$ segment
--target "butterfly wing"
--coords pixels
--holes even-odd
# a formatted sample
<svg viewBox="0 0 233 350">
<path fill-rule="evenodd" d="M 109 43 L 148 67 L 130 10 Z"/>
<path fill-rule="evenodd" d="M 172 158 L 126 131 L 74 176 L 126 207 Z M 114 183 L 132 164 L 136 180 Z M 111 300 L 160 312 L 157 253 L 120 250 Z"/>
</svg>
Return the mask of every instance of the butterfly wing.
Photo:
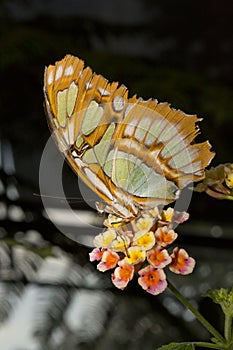
<svg viewBox="0 0 233 350">
<path fill-rule="evenodd" d="M 66 159 L 73 169 L 91 189 L 97 193 L 108 205 L 108 209 L 124 218 L 137 216 L 139 210 L 159 204 L 171 202 L 175 200 L 179 191 L 190 182 L 201 180 L 204 176 L 204 170 L 214 155 L 210 150 L 210 143 L 192 144 L 198 132 L 196 124 L 200 119 L 195 116 L 189 116 L 181 111 L 173 109 L 166 103 L 159 103 L 153 99 L 146 101 L 135 96 L 128 98 L 128 91 L 126 87 L 115 82 L 110 83 L 103 77 L 92 72 L 89 67 L 84 68 L 84 61 L 67 54 L 64 59 L 49 67 L 45 70 L 44 89 L 48 120 L 51 130 L 54 134 L 60 149 L 66 155 Z"/>
</svg>

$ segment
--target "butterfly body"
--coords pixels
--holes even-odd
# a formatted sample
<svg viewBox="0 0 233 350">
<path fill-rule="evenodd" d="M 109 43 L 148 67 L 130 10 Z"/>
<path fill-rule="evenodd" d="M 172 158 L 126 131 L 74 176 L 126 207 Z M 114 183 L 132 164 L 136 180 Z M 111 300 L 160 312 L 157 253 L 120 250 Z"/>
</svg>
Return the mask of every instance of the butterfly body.
<svg viewBox="0 0 233 350">
<path fill-rule="evenodd" d="M 160 204 L 166 204 L 175 200 L 180 190 L 192 181 L 198 181 L 204 177 L 204 169 L 213 157 L 208 141 L 197 145 L 192 143 L 198 132 L 196 122 L 200 120 L 195 116 L 189 116 L 178 110 L 173 109 L 166 103 L 160 103 L 153 99 L 146 101 L 135 96 L 128 98 L 128 91 L 126 87 L 115 82 L 109 83 L 103 76 L 93 73 L 89 67 L 84 68 L 84 61 L 67 54 L 64 59 L 45 69 L 44 90 L 48 120 L 51 131 L 54 135 L 60 149 L 65 155 L 68 162 L 72 168 L 92 190 L 96 192 L 106 203 L 106 211 L 116 214 L 125 219 L 138 216 L 141 210 Z"/>
</svg>

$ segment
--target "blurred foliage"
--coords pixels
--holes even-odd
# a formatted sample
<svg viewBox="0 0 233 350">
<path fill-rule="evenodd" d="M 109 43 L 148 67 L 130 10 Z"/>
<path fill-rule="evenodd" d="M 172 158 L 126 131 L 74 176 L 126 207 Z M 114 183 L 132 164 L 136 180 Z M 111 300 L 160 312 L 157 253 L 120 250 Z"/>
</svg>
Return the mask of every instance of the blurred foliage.
<svg viewBox="0 0 233 350">
<path fill-rule="evenodd" d="M 3 39 L 1 47 L 3 53 L 0 62 L 5 88 L 3 92 L 2 109 L 2 115 L 10 115 L 14 120 L 17 129 L 17 122 L 21 122 L 19 114 L 27 121 L 27 137 L 31 136 L 32 145 L 38 137 L 38 129 L 35 129 L 34 122 L 37 121 L 37 126 L 43 129 L 44 120 L 42 86 L 44 66 L 59 60 L 67 53 L 71 53 L 80 57 L 97 72 L 102 74 L 111 81 L 116 80 L 126 85 L 130 91 L 130 95 L 136 94 L 145 98 L 155 97 L 160 101 L 170 102 L 174 108 L 179 108 L 190 114 L 196 114 L 205 119 L 201 124 L 202 135 L 201 139 L 208 138 L 217 154 L 216 162 L 229 161 L 231 157 L 232 141 L 232 123 L 233 107 L 232 103 L 233 95 L 233 88 L 225 83 L 209 77 L 195 70 L 182 70 L 179 66 L 155 61 L 150 58 L 145 59 L 120 55 L 106 51 L 93 51 L 91 34 L 97 27 L 99 36 L 102 40 L 116 30 L 111 25 L 107 26 L 99 23 L 93 23 L 86 19 L 82 19 L 81 25 L 77 26 L 75 18 L 69 20 L 69 24 L 65 19 L 59 21 L 51 18 L 41 18 L 33 22 L 21 23 L 4 19 L 1 24 L 2 35 Z M 19 135 L 14 135 L 14 130 L 9 129 L 8 118 L 3 121 L 7 137 L 15 141 Z M 17 103 L 11 104 L 13 97 Z"/>
</svg>

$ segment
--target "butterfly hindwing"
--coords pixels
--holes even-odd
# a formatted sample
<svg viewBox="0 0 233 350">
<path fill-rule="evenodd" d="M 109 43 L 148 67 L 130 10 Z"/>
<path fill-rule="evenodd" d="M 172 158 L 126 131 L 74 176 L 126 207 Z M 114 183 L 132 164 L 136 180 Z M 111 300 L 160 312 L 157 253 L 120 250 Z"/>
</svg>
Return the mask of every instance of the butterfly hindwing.
<svg viewBox="0 0 233 350">
<path fill-rule="evenodd" d="M 174 201 L 179 190 L 191 182 L 204 178 L 204 169 L 213 157 L 209 143 L 192 144 L 198 132 L 196 124 L 200 119 L 193 115 L 189 116 L 179 110 L 172 109 L 168 103 L 159 103 L 153 99 L 146 101 L 135 96 L 128 98 L 128 89 L 123 85 L 119 86 L 117 82 L 110 83 L 103 76 L 93 73 L 89 67 L 84 68 L 84 61 L 67 54 L 64 59 L 49 67 L 45 71 L 44 90 L 48 120 L 51 130 L 54 134 L 60 149 L 66 156 L 67 161 L 84 182 L 106 202 L 110 211 L 124 218 L 137 216 L 141 209 L 159 204 L 164 204 Z"/>
</svg>

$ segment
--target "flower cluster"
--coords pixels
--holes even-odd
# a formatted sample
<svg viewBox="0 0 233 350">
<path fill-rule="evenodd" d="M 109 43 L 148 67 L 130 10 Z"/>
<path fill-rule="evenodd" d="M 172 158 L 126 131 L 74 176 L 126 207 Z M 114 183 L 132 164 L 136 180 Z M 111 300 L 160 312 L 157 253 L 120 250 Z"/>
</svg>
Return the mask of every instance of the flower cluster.
<svg viewBox="0 0 233 350">
<path fill-rule="evenodd" d="M 166 248 L 176 240 L 177 234 L 174 230 L 174 224 L 183 222 L 187 220 L 189 215 L 185 212 L 177 212 L 170 208 L 166 210 L 156 208 L 152 210 L 144 211 L 141 216 L 130 222 L 125 223 L 119 218 L 110 214 L 104 224 L 107 228 L 107 230 L 97 235 L 94 240 L 95 247 L 90 254 L 90 261 L 99 261 L 97 269 L 103 272 L 111 269 L 115 269 L 111 276 L 113 284 L 118 288 L 123 290 L 132 279 L 135 273 L 139 274 L 138 283 L 143 289 L 152 294 L 156 295 L 164 291 L 167 286 L 166 276 L 163 269 L 168 266 L 171 271 L 177 274 L 188 274 L 192 272 L 195 264 L 195 260 L 189 256 L 185 250 L 175 247 L 171 255 Z"/>
</svg>

